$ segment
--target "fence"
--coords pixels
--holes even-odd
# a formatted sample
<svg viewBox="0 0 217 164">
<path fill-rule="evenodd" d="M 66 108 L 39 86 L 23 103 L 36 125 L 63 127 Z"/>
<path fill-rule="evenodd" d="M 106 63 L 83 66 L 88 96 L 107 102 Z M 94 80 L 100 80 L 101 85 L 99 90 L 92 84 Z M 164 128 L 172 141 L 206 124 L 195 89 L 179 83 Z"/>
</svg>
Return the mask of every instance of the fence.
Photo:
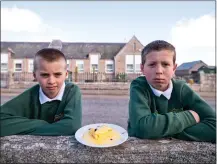
<svg viewBox="0 0 217 164">
<path fill-rule="evenodd" d="M 90 82 L 130 82 L 134 79 L 141 75 L 140 73 L 129 74 L 123 73 L 117 73 L 119 74 L 111 73 L 99 73 L 101 72 L 95 73 L 91 73 L 87 72 L 83 73 L 69 72 L 66 81 L 81 82 L 87 83 Z M 1 72 L 1 87 L 7 87 L 9 80 L 13 83 L 22 82 L 34 82 L 35 80 L 33 76 L 33 73 L 29 72 L 12 72 L 10 77 L 10 73 L 8 72 Z M 10 78 L 11 76 L 11 80 Z"/>
</svg>

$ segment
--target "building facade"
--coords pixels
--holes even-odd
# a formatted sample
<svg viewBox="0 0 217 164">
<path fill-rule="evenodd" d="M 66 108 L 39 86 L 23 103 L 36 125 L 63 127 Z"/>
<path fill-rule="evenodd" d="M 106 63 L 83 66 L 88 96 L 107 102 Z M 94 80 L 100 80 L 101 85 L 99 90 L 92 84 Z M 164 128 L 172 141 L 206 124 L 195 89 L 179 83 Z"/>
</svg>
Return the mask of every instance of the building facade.
<svg viewBox="0 0 217 164">
<path fill-rule="evenodd" d="M 43 48 L 50 47 L 57 48 L 61 50 L 65 55 L 67 59 L 67 67 L 68 71 L 73 73 L 77 70 L 78 74 L 93 73 L 100 73 L 106 76 L 115 76 L 118 74 L 123 73 L 130 77 L 131 76 L 140 73 L 141 53 L 144 46 L 141 43 L 134 35 L 127 43 L 70 43 L 62 42 L 59 40 L 54 40 L 51 42 L 1 42 L 1 74 L 13 71 L 14 75 L 21 73 L 31 74 L 33 71 L 33 62 L 34 54 L 39 50 Z"/>
</svg>

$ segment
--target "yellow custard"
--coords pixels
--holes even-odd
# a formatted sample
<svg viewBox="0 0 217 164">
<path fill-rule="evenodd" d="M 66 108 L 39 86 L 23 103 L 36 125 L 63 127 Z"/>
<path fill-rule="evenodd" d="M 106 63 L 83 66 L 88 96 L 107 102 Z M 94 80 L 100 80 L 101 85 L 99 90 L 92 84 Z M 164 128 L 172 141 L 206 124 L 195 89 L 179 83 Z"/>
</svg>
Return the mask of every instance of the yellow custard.
<svg viewBox="0 0 217 164">
<path fill-rule="evenodd" d="M 83 138 L 86 142 L 97 145 L 108 145 L 112 144 L 118 140 L 120 140 L 120 133 L 109 127 L 105 125 L 101 125 L 103 126 L 100 126 L 94 129 L 95 128 L 91 128 L 86 132 L 84 133 Z"/>
</svg>

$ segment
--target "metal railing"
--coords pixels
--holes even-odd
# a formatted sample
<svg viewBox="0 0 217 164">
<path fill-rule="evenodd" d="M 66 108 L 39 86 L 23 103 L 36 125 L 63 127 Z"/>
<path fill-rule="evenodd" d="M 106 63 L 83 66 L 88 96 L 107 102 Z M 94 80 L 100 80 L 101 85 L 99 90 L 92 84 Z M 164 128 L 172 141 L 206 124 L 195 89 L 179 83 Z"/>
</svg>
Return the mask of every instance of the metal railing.
<svg viewBox="0 0 217 164">
<path fill-rule="evenodd" d="M 130 74 L 122 73 L 102 73 L 104 72 L 91 73 L 87 72 L 83 73 L 72 72 L 68 72 L 68 76 L 66 80 L 66 81 L 81 82 L 129 82 L 141 75 L 141 73 L 134 73 Z M 33 73 L 29 72 L 12 72 L 11 75 L 12 81 L 17 82 L 31 82 L 35 81 L 34 76 L 33 78 Z M 10 76 L 9 77 L 9 72 L 1 72 L 1 81 L 8 81 Z"/>
</svg>

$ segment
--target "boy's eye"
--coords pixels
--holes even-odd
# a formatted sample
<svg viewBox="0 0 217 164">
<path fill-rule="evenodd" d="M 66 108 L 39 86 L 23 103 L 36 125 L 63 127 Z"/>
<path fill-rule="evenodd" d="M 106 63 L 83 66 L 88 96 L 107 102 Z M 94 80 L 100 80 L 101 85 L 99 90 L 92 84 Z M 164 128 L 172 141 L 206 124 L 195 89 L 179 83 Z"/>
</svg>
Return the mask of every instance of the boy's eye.
<svg viewBox="0 0 217 164">
<path fill-rule="evenodd" d="M 168 65 L 170 64 L 166 63 L 161 64 L 164 66 L 170 66 Z"/>
<path fill-rule="evenodd" d="M 57 77 L 59 77 L 63 74 L 59 73 L 56 73 L 55 76 Z"/>
<path fill-rule="evenodd" d="M 147 65 L 152 67 L 156 64 L 153 63 Z"/>
<path fill-rule="evenodd" d="M 48 77 L 50 75 L 46 74 L 41 74 L 42 77 Z"/>
</svg>

